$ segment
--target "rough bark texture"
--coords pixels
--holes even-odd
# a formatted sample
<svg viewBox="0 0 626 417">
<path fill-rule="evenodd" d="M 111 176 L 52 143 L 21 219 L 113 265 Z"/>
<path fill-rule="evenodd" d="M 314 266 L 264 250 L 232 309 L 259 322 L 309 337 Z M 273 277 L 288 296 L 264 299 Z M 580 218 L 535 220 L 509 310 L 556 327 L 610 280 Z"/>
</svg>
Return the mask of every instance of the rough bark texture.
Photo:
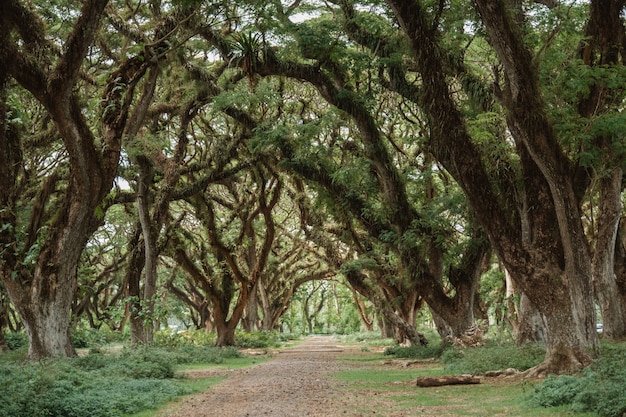
<svg viewBox="0 0 626 417">
<path fill-rule="evenodd" d="M 595 250 L 593 262 L 593 280 L 595 292 L 601 311 L 604 336 L 613 339 L 617 339 L 626 336 L 626 318 L 624 314 L 626 309 L 621 300 L 615 273 L 615 249 L 619 222 L 622 210 L 621 196 L 622 182 L 622 169 L 616 169 L 608 177 L 601 180 L 599 215 L 597 219 L 597 230 Z"/>
<path fill-rule="evenodd" d="M 416 380 L 416 385 L 419 387 L 438 387 L 448 385 L 463 385 L 480 384 L 480 378 L 472 376 L 460 375 L 461 376 L 453 375 L 452 376 L 430 377 L 418 377 Z"/>
</svg>

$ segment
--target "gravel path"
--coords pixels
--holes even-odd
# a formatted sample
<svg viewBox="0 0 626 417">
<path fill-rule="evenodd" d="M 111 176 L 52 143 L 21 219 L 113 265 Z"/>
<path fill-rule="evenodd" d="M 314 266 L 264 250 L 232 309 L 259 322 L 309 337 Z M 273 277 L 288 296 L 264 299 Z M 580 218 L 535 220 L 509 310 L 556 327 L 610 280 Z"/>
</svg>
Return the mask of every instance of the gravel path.
<svg viewBox="0 0 626 417">
<path fill-rule="evenodd" d="M 345 349 L 337 345 L 337 340 L 327 336 L 315 336 L 308 338 L 301 344 L 293 348 L 282 350 L 271 360 L 252 367 L 231 372 L 231 376 L 222 382 L 213 386 L 206 392 L 188 397 L 175 404 L 162 416 L 171 417 L 258 417 L 264 416 L 279 417 L 297 417 L 301 416 L 322 417 L 345 415 L 339 410 L 338 391 L 339 383 L 327 377 L 327 373 L 342 369 L 342 365 L 337 362 L 337 355 Z"/>
</svg>

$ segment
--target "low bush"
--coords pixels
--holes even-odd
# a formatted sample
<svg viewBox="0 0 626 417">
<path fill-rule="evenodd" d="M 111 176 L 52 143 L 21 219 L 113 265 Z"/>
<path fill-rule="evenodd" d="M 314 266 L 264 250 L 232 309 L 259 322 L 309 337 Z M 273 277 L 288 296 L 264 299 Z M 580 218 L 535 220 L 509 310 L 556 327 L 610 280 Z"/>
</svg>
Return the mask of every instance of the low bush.
<svg viewBox="0 0 626 417">
<path fill-rule="evenodd" d="M 167 330 L 156 332 L 154 339 L 154 346 L 173 348 L 178 348 L 186 346 L 214 346 L 216 342 L 216 334 L 202 330 L 190 330 L 192 329 L 181 332 L 173 333 Z M 238 348 L 263 348 L 278 347 L 282 341 L 289 339 L 289 336 L 280 336 L 278 332 L 261 331 L 245 332 L 247 331 L 237 330 L 235 338 L 235 343 Z"/>
<path fill-rule="evenodd" d="M 425 346 L 418 345 L 408 346 L 390 346 L 385 349 L 384 354 L 398 358 L 425 359 L 438 358 L 442 355 L 444 347 L 441 343 L 430 343 Z"/>
<path fill-rule="evenodd" d="M 517 346 L 513 343 L 493 342 L 488 341 L 484 346 L 468 348 L 449 347 L 444 350 L 441 356 L 441 361 L 445 366 L 447 370 L 456 373 L 464 373 L 479 374 L 491 370 L 496 370 L 514 368 L 520 371 L 526 370 L 542 362 L 545 356 L 545 347 L 535 344 L 529 344 L 522 346 Z"/>
<path fill-rule="evenodd" d="M 80 326 L 72 330 L 71 335 L 72 343 L 75 348 L 88 348 L 96 346 L 101 346 L 105 344 L 109 343 L 106 336 L 106 332 L 100 330 L 87 327 Z"/>
<path fill-rule="evenodd" d="M 536 387 L 530 398 L 531 402 L 544 407 L 565 406 L 573 411 L 590 412 L 606 417 L 622 417 L 626 412 L 626 365 L 626 344 L 605 344 L 602 348 L 600 357 L 587 369 L 578 376 L 551 376 Z"/>
<path fill-rule="evenodd" d="M 8 348 L 11 350 L 17 350 L 23 347 L 27 346 L 28 342 L 26 334 L 23 332 L 7 332 L 3 335 Z"/>
<path fill-rule="evenodd" d="M 216 339 L 215 333 L 198 330 L 189 329 L 189 330 L 174 333 L 169 330 L 162 330 L 154 333 L 154 345 L 157 346 L 171 348 L 178 348 L 184 346 L 211 346 L 215 345 Z"/>
<path fill-rule="evenodd" d="M 194 340 L 174 349 L 168 346 L 126 347 L 117 353 L 104 354 L 96 347 L 88 355 L 67 359 L 48 359 L 33 363 L 24 361 L 15 355 L 18 351 L 2 354 L 4 359 L 0 364 L 0 416 L 23 417 L 119 417 L 155 407 L 175 397 L 189 393 L 190 389 L 174 376 L 174 366 L 183 364 L 220 363 L 227 359 L 243 356 L 236 347 L 219 348 L 207 345 L 200 345 Z M 268 343 L 269 338 L 264 338 L 264 344 Z"/>
<path fill-rule="evenodd" d="M 384 346 L 389 345 L 395 343 L 392 338 L 386 338 L 382 337 L 380 332 L 360 332 L 342 336 L 341 339 L 348 342 L 354 342 L 362 344 L 368 346 Z"/>
<path fill-rule="evenodd" d="M 276 347 L 280 346 L 280 341 L 276 332 L 264 331 L 244 332 L 246 331 L 236 331 L 235 344 L 241 348 L 254 348 L 259 349 Z"/>
<path fill-rule="evenodd" d="M 160 361 L 141 361 L 139 357 L 127 358 L 96 354 L 76 359 L 50 360 L 34 363 L 2 365 L 0 372 L 0 415 L 15 417 L 82 417 L 86 416 L 105 417 L 116 417 L 152 408 L 173 398 L 190 392 L 179 382 L 170 378 L 174 374 Z"/>
</svg>

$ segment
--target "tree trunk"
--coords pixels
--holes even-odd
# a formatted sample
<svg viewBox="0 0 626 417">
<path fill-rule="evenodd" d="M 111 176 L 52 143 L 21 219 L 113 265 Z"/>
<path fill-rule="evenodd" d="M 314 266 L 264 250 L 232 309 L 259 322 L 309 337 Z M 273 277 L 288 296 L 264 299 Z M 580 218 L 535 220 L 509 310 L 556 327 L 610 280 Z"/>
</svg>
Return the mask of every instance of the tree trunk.
<svg viewBox="0 0 626 417">
<path fill-rule="evenodd" d="M 418 377 L 415 384 L 419 387 L 437 387 L 449 385 L 459 385 L 476 384 L 480 384 L 480 378 L 472 376 L 462 375 L 449 375 L 451 376 L 429 377 Z"/>
<path fill-rule="evenodd" d="M 534 306 L 531 300 L 523 293 L 519 295 L 520 300 L 519 302 L 518 319 L 515 327 L 516 329 L 515 336 L 517 345 L 520 346 L 527 343 L 534 343 L 538 342 L 543 343 L 547 343 L 546 332 L 546 322 L 544 317 Z"/>
<path fill-rule="evenodd" d="M 360 298 L 354 289 L 350 288 L 353 294 L 353 299 L 356 306 L 362 323 L 366 331 L 369 332 L 373 331 L 374 327 L 374 321 L 373 317 L 369 317 L 367 313 L 367 309 L 364 300 Z"/>
<path fill-rule="evenodd" d="M 390 320 L 388 320 L 386 316 L 379 311 L 377 314 L 378 318 L 378 323 L 381 333 L 381 338 L 394 338 L 394 327 Z"/>
<path fill-rule="evenodd" d="M 512 328 L 512 333 L 516 339 L 519 333 L 520 311 L 519 305 L 520 303 L 518 299 L 519 291 L 517 290 L 508 270 L 505 269 L 505 285 L 506 289 L 505 294 L 505 301 L 506 305 L 505 312 L 503 319 L 503 323 L 508 322 Z"/>
<path fill-rule="evenodd" d="M 626 229 L 626 223 L 624 223 L 622 218 L 618 231 L 618 236 L 615 245 L 615 278 L 617 289 L 617 297 L 619 298 L 622 309 L 622 316 L 626 318 Z"/>
<path fill-rule="evenodd" d="M 593 259 L 593 280 L 595 292 L 601 312 L 603 325 L 603 336 L 612 339 L 618 339 L 626 336 L 626 306 L 622 302 L 615 275 L 615 250 L 617 239 L 617 233 L 622 210 L 621 195 L 623 173 L 621 169 L 617 168 L 608 176 L 600 180 L 600 189 L 599 213 L 597 220 L 597 233 L 595 239 L 595 251 Z"/>
<path fill-rule="evenodd" d="M 517 191 L 519 179 L 511 179 L 498 188 L 491 187 L 494 181 L 504 181 L 508 178 L 494 178 L 484 164 L 485 157 L 479 152 L 468 132 L 465 121 L 450 91 L 437 32 L 430 30 L 429 15 L 421 3 L 403 0 L 387 0 L 411 43 L 417 67 L 423 79 L 421 102 L 429 119 L 430 146 L 438 160 L 454 177 L 467 195 L 478 221 L 485 229 L 496 252 L 523 292 L 527 294 L 545 317 L 548 346 L 545 362 L 537 368 L 538 372 L 567 372 L 588 364 L 598 344 L 591 293 L 591 261 L 580 218 L 579 203 L 573 188 L 571 165 L 560 149 L 545 111 L 531 54 L 522 38 L 522 29 L 517 26 L 503 2 L 476 0 L 477 9 L 506 75 L 502 101 L 508 110 L 508 125 L 519 153 L 524 185 L 533 185 Z M 538 203 L 515 208 L 514 204 L 529 200 Z M 526 229 L 520 218 L 529 218 Z"/>
<path fill-rule="evenodd" d="M 144 263 L 145 252 L 140 244 L 141 228 L 141 224 L 136 224 L 135 229 L 128 243 L 128 249 L 130 253 L 124 284 L 128 316 L 129 315 L 131 344 L 146 344 L 145 329 L 144 320 L 142 316 L 142 304 L 141 277 L 145 262 Z"/>
<path fill-rule="evenodd" d="M 62 256 L 63 262 L 57 258 L 56 263 L 46 262 L 45 269 L 38 265 L 33 276 L 31 285 L 32 291 L 25 295 L 19 282 L 21 278 L 5 281 L 5 285 L 14 305 L 22 320 L 29 342 L 28 358 L 33 360 L 37 360 L 47 357 L 58 357 L 75 356 L 76 353 L 70 337 L 70 316 L 71 306 L 76 289 L 76 273 L 80 252 L 78 248 L 82 242 L 75 242 L 76 246 L 72 252 L 79 254 L 72 259 L 68 256 Z M 49 269 L 50 265 L 54 265 L 54 272 Z"/>
<path fill-rule="evenodd" d="M 216 335 L 217 333 L 216 342 L 216 346 L 221 347 L 231 346 L 235 346 L 235 334 L 236 326 L 232 326 L 230 322 L 216 321 L 215 325 Z"/>
<path fill-rule="evenodd" d="M 258 315 L 259 304 L 258 287 L 260 283 L 260 279 L 250 292 L 250 296 L 247 303 L 246 308 L 246 313 L 242 320 L 242 325 L 245 331 L 251 332 L 257 329 L 259 320 L 259 313 Z"/>
</svg>

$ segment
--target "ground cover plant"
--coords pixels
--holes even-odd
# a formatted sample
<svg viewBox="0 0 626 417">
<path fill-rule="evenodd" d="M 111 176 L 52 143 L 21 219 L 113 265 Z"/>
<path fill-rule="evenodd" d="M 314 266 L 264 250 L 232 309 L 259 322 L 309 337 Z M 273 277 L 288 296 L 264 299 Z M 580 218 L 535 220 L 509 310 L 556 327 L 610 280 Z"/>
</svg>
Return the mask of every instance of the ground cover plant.
<svg viewBox="0 0 626 417">
<path fill-rule="evenodd" d="M 626 393 L 624 389 L 626 385 L 626 343 L 614 344 L 605 343 L 602 347 L 600 356 L 592 365 L 577 376 L 550 376 L 541 384 L 537 386 L 531 396 L 531 402 L 546 407 L 554 407 L 559 406 L 575 411 L 587 411 L 603 417 L 621 417 L 626 414 Z"/>
<path fill-rule="evenodd" d="M 217 377 L 191 381 L 174 371 L 187 367 L 233 363 L 234 367 L 247 366 L 255 362 L 244 359 L 236 347 L 218 348 L 210 346 L 197 346 L 190 343 L 175 349 L 167 347 L 144 347 L 116 349 L 112 352 L 105 349 L 95 348 L 85 355 L 75 358 L 41 360 L 37 362 L 24 362 L 24 349 L 9 352 L 0 356 L 0 406 L 0 416 L 23 417 L 82 417 L 86 416 L 105 417 L 123 416 L 155 408 L 177 397 L 206 389 L 211 383 L 221 379 Z"/>
</svg>

